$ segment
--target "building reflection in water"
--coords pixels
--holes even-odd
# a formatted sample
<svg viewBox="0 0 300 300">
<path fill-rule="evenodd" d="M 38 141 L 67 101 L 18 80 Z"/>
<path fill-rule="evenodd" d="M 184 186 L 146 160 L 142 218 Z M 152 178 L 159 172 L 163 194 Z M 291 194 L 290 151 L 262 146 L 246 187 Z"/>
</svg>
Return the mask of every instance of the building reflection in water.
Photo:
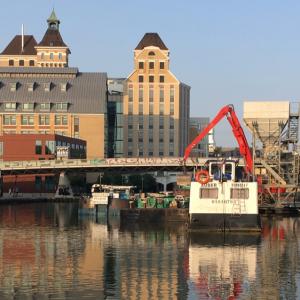
<svg viewBox="0 0 300 300">
<path fill-rule="evenodd" d="M 299 293 L 299 244 L 298 240 L 299 230 L 299 219 L 288 218 L 264 220 L 264 228 L 261 235 L 252 235 L 188 234 L 184 226 L 173 225 L 156 228 L 135 227 L 120 228 L 119 219 L 105 220 L 78 219 L 77 206 L 68 204 L 28 204 L 12 206 L 0 206 L 0 299 L 46 299 L 50 298 L 67 299 L 226 299 L 250 298 L 255 299 L 295 299 Z"/>
</svg>

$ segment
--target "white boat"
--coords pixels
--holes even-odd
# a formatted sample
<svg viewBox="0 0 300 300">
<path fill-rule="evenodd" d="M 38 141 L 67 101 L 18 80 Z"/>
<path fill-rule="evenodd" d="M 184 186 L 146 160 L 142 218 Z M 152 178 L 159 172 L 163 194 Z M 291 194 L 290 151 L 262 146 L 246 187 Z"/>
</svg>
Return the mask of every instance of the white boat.
<svg viewBox="0 0 300 300">
<path fill-rule="evenodd" d="M 129 200 L 131 192 L 135 187 L 133 186 L 120 186 L 97 184 L 93 184 L 91 190 L 91 197 L 84 197 L 81 203 L 81 212 L 84 213 L 90 212 L 91 213 L 108 213 L 109 208 L 113 212 L 119 210 L 123 205 L 126 206 L 129 204 Z"/>
<path fill-rule="evenodd" d="M 198 181 L 191 182 L 190 201 L 189 207 L 190 221 L 190 226 L 191 230 L 200 230 L 245 231 L 257 231 L 261 229 L 260 218 L 258 210 L 258 199 L 257 182 L 253 182 L 243 178 L 242 174 L 236 174 L 237 166 L 237 162 L 230 160 L 227 161 L 221 160 L 209 161 L 209 167 L 207 173 L 207 178 L 198 176 Z M 199 174 L 204 176 L 206 171 Z"/>
</svg>

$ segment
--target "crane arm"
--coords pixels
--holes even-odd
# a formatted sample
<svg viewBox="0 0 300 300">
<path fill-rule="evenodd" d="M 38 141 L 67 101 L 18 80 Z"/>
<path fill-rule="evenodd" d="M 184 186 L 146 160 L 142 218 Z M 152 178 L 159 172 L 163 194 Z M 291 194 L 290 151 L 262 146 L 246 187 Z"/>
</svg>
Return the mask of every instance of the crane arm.
<svg viewBox="0 0 300 300">
<path fill-rule="evenodd" d="M 212 129 L 226 116 L 232 128 L 233 133 L 238 143 L 240 152 L 243 157 L 245 161 L 245 168 L 248 173 L 252 174 L 253 162 L 252 157 L 248 143 L 243 130 L 239 121 L 235 113 L 233 105 L 227 105 L 220 110 L 216 116 L 198 136 L 186 147 L 184 157 L 183 159 L 185 163 L 190 154 L 192 150 L 209 132 Z"/>
</svg>

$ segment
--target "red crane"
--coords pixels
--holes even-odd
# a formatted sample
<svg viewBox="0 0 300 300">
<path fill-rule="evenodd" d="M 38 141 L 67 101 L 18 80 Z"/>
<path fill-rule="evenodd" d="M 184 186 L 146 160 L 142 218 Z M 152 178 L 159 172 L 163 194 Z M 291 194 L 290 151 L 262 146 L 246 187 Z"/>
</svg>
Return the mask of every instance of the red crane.
<svg viewBox="0 0 300 300">
<path fill-rule="evenodd" d="M 184 157 L 183 159 L 185 163 L 190 154 L 192 150 L 209 132 L 213 128 L 218 124 L 220 120 L 226 116 L 232 128 L 233 133 L 238 143 L 239 147 L 240 153 L 243 157 L 245 162 L 245 169 L 248 174 L 253 174 L 253 161 L 250 149 L 246 138 L 243 130 L 235 112 L 233 105 L 227 105 L 222 108 L 216 116 L 198 136 L 186 147 Z"/>
</svg>

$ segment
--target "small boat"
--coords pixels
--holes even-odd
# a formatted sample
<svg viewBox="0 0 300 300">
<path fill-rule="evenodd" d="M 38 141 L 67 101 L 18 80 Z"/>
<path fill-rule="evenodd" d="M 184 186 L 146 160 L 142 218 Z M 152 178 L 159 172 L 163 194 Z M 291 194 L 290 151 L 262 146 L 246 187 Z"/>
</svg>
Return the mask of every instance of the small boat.
<svg viewBox="0 0 300 300">
<path fill-rule="evenodd" d="M 107 214 L 118 215 L 120 209 L 125 207 L 129 207 L 129 200 L 133 190 L 136 186 L 120 186 L 97 184 L 93 184 L 91 190 L 91 196 L 87 197 L 82 197 L 82 200 L 80 202 L 80 214 Z"/>
</svg>

